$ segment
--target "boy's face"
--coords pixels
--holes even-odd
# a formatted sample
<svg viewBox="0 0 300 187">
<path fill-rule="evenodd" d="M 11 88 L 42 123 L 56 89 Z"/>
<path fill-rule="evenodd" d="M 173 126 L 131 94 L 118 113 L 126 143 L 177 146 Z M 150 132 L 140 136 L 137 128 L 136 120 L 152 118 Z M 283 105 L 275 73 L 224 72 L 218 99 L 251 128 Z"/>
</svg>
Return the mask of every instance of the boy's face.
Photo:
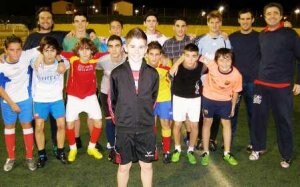
<svg viewBox="0 0 300 187">
<path fill-rule="evenodd" d="M 123 49 L 122 45 L 119 40 L 112 40 L 108 42 L 108 52 L 110 53 L 111 57 L 116 58 L 120 57 L 123 51 Z"/>
<path fill-rule="evenodd" d="M 126 45 L 127 53 L 128 53 L 128 57 L 129 61 L 133 62 L 134 63 L 141 63 L 141 62 L 144 57 L 147 50 L 147 44 L 146 40 L 145 40 L 141 38 L 133 38 L 128 40 Z"/>
<path fill-rule="evenodd" d="M 38 16 L 38 20 L 39 30 L 42 31 L 51 31 L 52 27 L 54 23 L 53 24 L 53 19 L 51 13 L 50 13 L 47 11 L 44 11 L 40 12 Z"/>
<path fill-rule="evenodd" d="M 10 43 L 6 49 L 5 48 L 5 52 L 7 56 L 7 62 L 10 63 L 18 62 L 20 58 L 22 51 L 22 47 L 20 43 Z"/>
<path fill-rule="evenodd" d="M 157 20 L 155 16 L 148 16 L 144 22 L 144 25 L 148 31 L 152 31 L 153 32 L 155 31 L 158 24 Z"/>
<path fill-rule="evenodd" d="M 240 25 L 241 30 L 244 31 L 248 31 L 252 29 L 252 23 L 254 22 L 254 18 L 253 18 L 251 13 L 249 12 L 245 12 L 247 13 L 240 14 L 239 19 L 238 17 L 238 21 Z"/>
<path fill-rule="evenodd" d="M 47 64 L 53 64 L 55 60 L 55 58 L 57 54 L 57 50 L 52 47 L 53 46 L 46 45 L 43 50 L 42 52 L 44 57 L 44 63 Z"/>
<path fill-rule="evenodd" d="M 269 27 L 278 27 L 280 24 L 280 22 L 282 18 L 282 16 L 279 9 L 276 7 L 270 7 L 266 9 L 264 17 L 266 22 Z"/>
<path fill-rule="evenodd" d="M 174 33 L 175 31 L 175 36 L 180 37 L 184 37 L 186 33 L 187 29 L 187 26 L 185 21 L 181 20 L 177 20 L 175 23 L 175 25 L 173 27 Z"/>
<path fill-rule="evenodd" d="M 226 55 L 220 56 L 217 60 L 217 64 L 220 72 L 224 73 L 228 73 L 231 69 L 232 65 L 232 57 L 228 54 Z"/>
<path fill-rule="evenodd" d="M 153 66 L 156 67 L 157 67 L 160 60 L 162 56 L 161 51 L 158 49 L 150 49 L 147 54 L 148 60 L 149 60 L 148 63 Z"/>
<path fill-rule="evenodd" d="M 111 35 L 116 35 L 120 37 L 121 37 L 122 31 L 122 26 L 118 21 L 114 21 L 110 23 L 110 29 L 109 31 Z"/>
<path fill-rule="evenodd" d="M 77 15 L 79 16 L 75 16 L 74 19 L 73 26 L 74 24 L 75 31 L 81 32 L 85 32 L 88 25 L 88 24 L 87 20 L 85 16 L 83 16 Z"/>
<path fill-rule="evenodd" d="M 198 63 L 199 53 L 194 51 L 184 51 L 184 60 L 183 64 L 185 68 L 192 69 L 196 67 L 194 66 Z"/>
<path fill-rule="evenodd" d="M 209 26 L 209 31 L 213 33 L 219 33 L 220 31 L 220 30 L 222 23 L 219 19 L 220 18 L 212 18 L 207 22 L 208 28 Z"/>
<path fill-rule="evenodd" d="M 92 55 L 92 51 L 91 50 L 88 46 L 84 45 L 80 47 L 78 51 L 78 52 L 80 59 L 81 62 L 87 62 L 91 59 Z"/>
</svg>

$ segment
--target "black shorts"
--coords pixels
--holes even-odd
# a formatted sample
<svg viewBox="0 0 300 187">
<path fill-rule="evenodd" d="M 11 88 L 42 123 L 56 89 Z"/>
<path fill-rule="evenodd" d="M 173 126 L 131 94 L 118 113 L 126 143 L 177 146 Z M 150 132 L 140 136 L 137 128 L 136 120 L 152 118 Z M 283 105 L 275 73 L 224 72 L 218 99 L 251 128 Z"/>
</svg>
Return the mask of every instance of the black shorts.
<svg viewBox="0 0 300 187">
<path fill-rule="evenodd" d="M 98 100 L 99 100 L 100 105 L 102 108 L 103 112 L 105 116 L 106 117 L 110 117 L 110 115 L 107 99 L 108 99 L 108 95 L 101 92 L 100 92 Z"/>
<path fill-rule="evenodd" d="M 141 161 L 148 163 L 153 162 L 151 161 L 157 160 L 156 139 L 155 133 L 153 132 L 139 133 L 132 134 L 134 133 L 118 133 L 117 131 L 116 138 L 116 145 L 115 143 L 117 155 L 118 153 L 120 157 L 119 165 L 120 164 L 126 164 L 130 162 L 134 162 Z"/>
</svg>

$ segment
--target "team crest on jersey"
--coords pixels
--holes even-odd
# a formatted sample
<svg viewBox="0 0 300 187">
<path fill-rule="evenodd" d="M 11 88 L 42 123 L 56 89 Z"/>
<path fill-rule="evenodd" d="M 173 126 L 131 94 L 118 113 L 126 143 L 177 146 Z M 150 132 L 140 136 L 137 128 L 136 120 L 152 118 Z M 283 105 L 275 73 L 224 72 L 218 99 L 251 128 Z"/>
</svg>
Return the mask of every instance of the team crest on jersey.
<svg viewBox="0 0 300 187">
<path fill-rule="evenodd" d="M 261 104 L 262 100 L 262 96 L 260 95 L 254 95 L 253 100 L 253 104 Z"/>
</svg>

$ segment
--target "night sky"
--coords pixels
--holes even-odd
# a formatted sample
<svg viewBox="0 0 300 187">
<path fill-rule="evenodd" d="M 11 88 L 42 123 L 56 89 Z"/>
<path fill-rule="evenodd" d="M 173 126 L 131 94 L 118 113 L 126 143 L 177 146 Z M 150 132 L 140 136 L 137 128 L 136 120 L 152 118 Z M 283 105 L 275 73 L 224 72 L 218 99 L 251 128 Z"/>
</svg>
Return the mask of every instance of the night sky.
<svg viewBox="0 0 300 187">
<path fill-rule="evenodd" d="M 189 8 L 206 9 L 210 10 L 215 9 L 221 4 L 225 4 L 228 9 L 234 11 L 243 8 L 250 8 L 256 11 L 262 11 L 264 5 L 272 0 L 171 0 L 173 1 L 165 0 L 132 0 L 135 6 L 140 6 L 145 5 L 149 9 L 150 7 L 159 8 L 177 8 L 175 7 L 183 8 L 181 7 Z M 0 15 L 34 15 L 35 8 L 41 6 L 50 5 L 53 0 L 1 0 L 0 11 Z M 292 12 L 297 6 L 300 7 L 300 0 L 274 0 L 274 2 L 280 2 L 284 7 L 285 12 Z M 110 0 L 102 0 L 102 7 L 109 6 L 112 1 Z"/>
</svg>

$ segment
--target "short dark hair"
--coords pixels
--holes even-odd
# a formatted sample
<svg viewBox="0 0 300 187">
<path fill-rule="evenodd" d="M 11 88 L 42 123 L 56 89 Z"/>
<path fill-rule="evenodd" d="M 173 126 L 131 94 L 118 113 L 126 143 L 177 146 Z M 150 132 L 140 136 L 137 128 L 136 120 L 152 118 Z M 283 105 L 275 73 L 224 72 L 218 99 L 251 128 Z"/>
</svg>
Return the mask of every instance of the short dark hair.
<svg viewBox="0 0 300 187">
<path fill-rule="evenodd" d="M 147 52 L 148 54 L 150 50 L 155 49 L 159 50 L 161 54 L 163 53 L 163 49 L 161 45 L 158 41 L 153 41 L 148 44 Z"/>
<path fill-rule="evenodd" d="M 86 32 L 87 34 L 96 33 L 95 30 L 90 28 L 91 29 L 86 29 Z"/>
<path fill-rule="evenodd" d="M 180 20 L 185 22 L 187 26 L 187 23 L 188 25 L 186 17 L 182 16 L 179 16 L 175 18 L 173 22 L 175 26 L 175 23 Z"/>
<path fill-rule="evenodd" d="M 147 43 L 147 37 L 143 30 L 137 27 L 136 27 L 132 29 L 127 33 L 126 38 L 126 42 L 128 42 L 133 38 L 142 39 L 146 41 Z"/>
<path fill-rule="evenodd" d="M 115 35 L 111 35 L 108 39 L 107 41 L 107 45 L 110 41 L 116 40 L 120 42 L 120 43 L 122 47 L 122 43 L 123 43 L 121 38 L 119 36 Z"/>
<path fill-rule="evenodd" d="M 74 13 L 73 16 L 73 23 L 76 16 L 81 16 L 85 17 L 87 22 L 89 21 L 87 14 L 84 13 L 80 11 L 78 11 Z"/>
<path fill-rule="evenodd" d="M 13 43 L 20 43 L 22 47 L 23 42 L 22 42 L 21 38 L 13 34 L 13 35 L 6 37 L 6 38 L 4 42 L 4 46 L 6 50 L 10 44 Z"/>
<path fill-rule="evenodd" d="M 231 49 L 225 48 L 220 48 L 216 51 L 214 60 L 217 62 L 219 58 L 223 56 L 230 55 L 230 56 L 232 60 L 232 64 L 234 63 L 235 57 L 234 59 L 234 54 Z"/>
<path fill-rule="evenodd" d="M 35 19 L 36 17 L 36 24 L 39 31 L 40 29 L 40 25 L 38 24 L 39 18 L 41 12 L 49 12 L 47 13 L 51 14 L 53 20 L 53 16 L 54 16 L 52 12 L 50 7 L 40 7 L 36 12 Z M 54 26 L 54 24 L 52 24 L 51 30 L 53 30 Z"/>
<path fill-rule="evenodd" d="M 283 15 L 283 8 L 281 4 L 274 2 L 272 2 L 264 6 L 263 10 L 264 16 L 265 14 L 267 9 L 273 7 L 275 7 L 279 9 L 280 15 Z"/>
<path fill-rule="evenodd" d="M 48 48 L 52 48 L 56 50 L 58 55 L 59 54 L 60 54 L 62 50 L 62 49 L 58 42 L 54 37 L 48 36 L 44 36 L 41 40 L 39 44 L 39 46 L 38 50 L 42 53 L 43 51 L 46 47 Z"/>
<path fill-rule="evenodd" d="M 97 47 L 90 39 L 86 38 L 81 38 L 76 44 L 74 48 L 73 47 L 73 51 L 78 57 L 79 55 L 78 51 L 83 47 L 87 46 L 91 51 L 92 55 L 94 55 L 98 52 L 98 48 Z"/>
<path fill-rule="evenodd" d="M 144 22 L 146 22 L 147 18 L 150 16 L 152 16 L 156 18 L 157 22 L 159 22 L 158 17 L 156 13 L 153 11 L 151 10 L 149 11 L 145 14 L 143 20 L 144 18 Z"/>
<path fill-rule="evenodd" d="M 247 8 L 243 9 L 241 9 L 238 13 L 238 18 L 240 18 L 241 14 L 250 13 L 251 14 L 251 18 L 254 18 L 254 15 L 251 9 Z"/>
<path fill-rule="evenodd" d="M 119 19 L 115 18 L 113 18 L 109 23 L 110 26 L 112 22 L 116 22 L 120 23 L 122 29 L 123 27 L 123 21 Z"/>
<path fill-rule="evenodd" d="M 184 51 L 195 52 L 199 53 L 199 49 L 197 45 L 193 43 L 191 43 L 187 44 L 184 48 Z"/>
</svg>

